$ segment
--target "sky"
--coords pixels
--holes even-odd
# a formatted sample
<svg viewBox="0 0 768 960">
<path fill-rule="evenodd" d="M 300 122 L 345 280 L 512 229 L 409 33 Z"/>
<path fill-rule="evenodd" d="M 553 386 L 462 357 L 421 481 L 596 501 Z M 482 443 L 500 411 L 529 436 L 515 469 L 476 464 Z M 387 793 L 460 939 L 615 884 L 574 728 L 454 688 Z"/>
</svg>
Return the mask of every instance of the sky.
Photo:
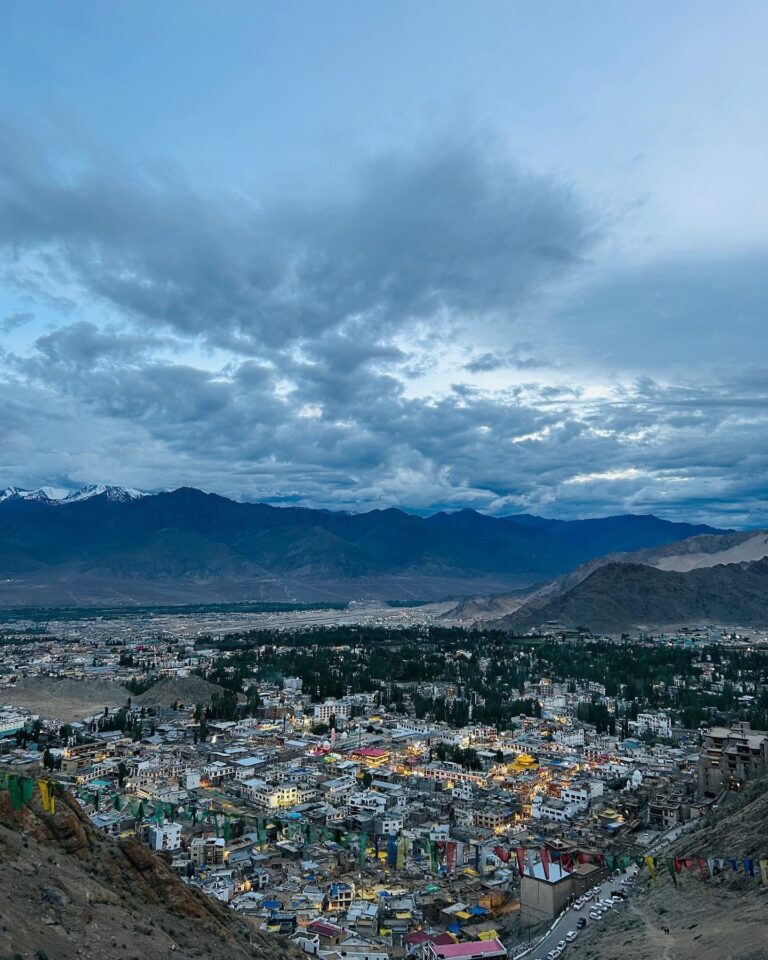
<svg viewBox="0 0 768 960">
<path fill-rule="evenodd" d="M 768 525 L 768 6 L 760 0 L 654 2 L 467 0 L 283 2 L 111 2 L 6 0 L 0 7 L 0 327 L 0 485 L 74 487 L 103 481 L 152 491 L 190 485 L 241 499 L 355 510 L 397 506 L 420 512 L 469 507 L 497 515 L 525 512 L 568 518 L 632 512 L 738 527 Z"/>
</svg>

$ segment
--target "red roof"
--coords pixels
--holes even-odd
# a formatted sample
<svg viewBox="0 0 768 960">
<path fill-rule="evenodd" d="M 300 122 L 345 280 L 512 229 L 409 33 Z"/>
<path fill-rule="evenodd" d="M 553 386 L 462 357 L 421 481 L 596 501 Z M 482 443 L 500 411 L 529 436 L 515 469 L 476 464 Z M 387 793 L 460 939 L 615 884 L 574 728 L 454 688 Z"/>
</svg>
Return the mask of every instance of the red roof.
<svg viewBox="0 0 768 960">
<path fill-rule="evenodd" d="M 422 930 L 420 930 L 408 934 L 403 937 L 403 943 L 406 945 L 414 945 L 434 940 L 433 936 Z"/>
<path fill-rule="evenodd" d="M 320 919 L 316 919 L 307 924 L 306 928 L 309 932 L 318 934 L 321 936 L 331 937 L 339 935 L 343 932 L 343 928 Z"/>
<path fill-rule="evenodd" d="M 381 748 L 374 748 L 371 747 L 367 748 L 359 748 L 353 751 L 353 755 L 373 758 L 377 758 L 386 755 L 387 751 Z"/>
<path fill-rule="evenodd" d="M 456 943 L 456 939 L 451 933 L 445 932 L 436 937 L 433 942 L 435 946 L 441 945 L 454 944 Z"/>
</svg>

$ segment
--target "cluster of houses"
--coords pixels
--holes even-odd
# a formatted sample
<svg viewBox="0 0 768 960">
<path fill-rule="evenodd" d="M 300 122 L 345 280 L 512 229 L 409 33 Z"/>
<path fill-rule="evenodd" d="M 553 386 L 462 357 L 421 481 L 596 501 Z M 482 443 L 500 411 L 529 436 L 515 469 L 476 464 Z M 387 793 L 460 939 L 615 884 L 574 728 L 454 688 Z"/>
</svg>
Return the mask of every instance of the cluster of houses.
<svg viewBox="0 0 768 960">
<path fill-rule="evenodd" d="M 296 676 L 258 684 L 259 715 L 208 721 L 204 734 L 192 703 L 176 702 L 147 711 L 136 703 L 106 704 L 99 714 L 68 724 L 64 743 L 60 737 L 61 718 L 43 718 L 37 743 L 20 745 L 16 734 L 33 720 L 19 708 L 0 709 L 0 760 L 23 768 L 41 764 L 41 752 L 77 797 L 96 828 L 113 837 L 133 834 L 167 860 L 181 879 L 235 909 L 262 929 L 289 936 L 306 952 L 329 960 L 416 957 L 425 960 L 475 960 L 504 956 L 522 928 L 546 925 L 568 901 L 598 882 L 605 872 L 602 852 L 640 853 L 650 830 L 662 831 L 701 815 L 723 788 L 767 772 L 768 735 L 743 727 L 710 730 L 703 743 L 684 740 L 664 711 L 638 713 L 627 735 L 604 733 L 577 718 L 579 702 L 610 702 L 600 685 L 541 679 L 518 692 L 538 704 L 534 715 L 521 715 L 510 732 L 471 722 L 460 728 L 383 710 L 372 695 L 360 693 L 313 703 Z M 209 653 L 196 651 L 185 660 L 177 650 L 148 651 L 155 673 L 182 676 Z M 119 709 L 134 716 L 130 735 L 105 723 Z M 116 677 L 121 659 L 108 651 L 104 658 L 90 656 L 90 670 L 112 657 Z M 519 849 L 525 849 L 529 869 L 520 870 Z M 460 755 L 462 763 L 440 758 Z"/>
</svg>

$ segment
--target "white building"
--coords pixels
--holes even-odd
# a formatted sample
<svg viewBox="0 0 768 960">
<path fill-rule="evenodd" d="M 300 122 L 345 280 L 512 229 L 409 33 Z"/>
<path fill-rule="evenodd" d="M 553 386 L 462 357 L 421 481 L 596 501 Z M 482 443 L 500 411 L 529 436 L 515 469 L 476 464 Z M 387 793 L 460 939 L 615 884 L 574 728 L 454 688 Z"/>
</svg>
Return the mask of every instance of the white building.
<svg viewBox="0 0 768 960">
<path fill-rule="evenodd" d="M 270 809 L 285 808 L 294 806 L 298 803 L 299 795 L 299 788 L 297 784 L 288 782 L 276 785 L 271 785 L 259 778 L 252 778 L 241 781 L 243 792 L 252 802 L 260 806 Z"/>
<path fill-rule="evenodd" d="M 671 719 L 667 715 L 660 713 L 638 713 L 636 721 L 630 721 L 629 727 L 639 733 L 650 732 L 656 736 L 664 738 L 672 738 L 672 726 Z"/>
<path fill-rule="evenodd" d="M 154 824 L 150 826 L 148 833 L 148 840 L 150 848 L 155 851 L 172 850 L 180 849 L 181 845 L 181 836 L 182 828 L 181 824 L 172 821 L 161 825 Z"/>
<path fill-rule="evenodd" d="M 320 704 L 315 704 L 313 708 L 313 717 L 316 722 L 328 723 L 332 717 L 344 719 L 350 717 L 351 709 L 349 704 L 334 699 L 330 699 Z"/>
</svg>

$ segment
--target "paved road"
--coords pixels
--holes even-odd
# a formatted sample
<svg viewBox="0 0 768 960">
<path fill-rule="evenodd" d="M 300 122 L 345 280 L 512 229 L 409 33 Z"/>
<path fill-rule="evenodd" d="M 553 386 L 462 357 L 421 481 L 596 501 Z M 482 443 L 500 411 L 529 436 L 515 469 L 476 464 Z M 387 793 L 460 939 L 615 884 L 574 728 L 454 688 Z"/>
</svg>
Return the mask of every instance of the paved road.
<svg viewBox="0 0 768 960">
<path fill-rule="evenodd" d="M 525 954 L 525 960 L 544 960 L 548 952 L 554 949 L 561 940 L 565 939 L 565 934 L 576 927 L 576 920 L 583 915 L 587 920 L 588 927 L 596 924 L 601 926 L 610 921 L 610 912 L 603 911 L 604 915 L 601 920 L 595 921 L 588 917 L 594 901 L 589 901 L 581 911 L 569 909 L 543 941 L 529 952 Z M 678 837 L 696 824 L 692 822 L 678 825 L 652 838 L 647 849 L 649 853 L 655 853 L 665 846 L 679 838 Z M 609 896 L 612 889 L 626 889 L 621 886 L 622 875 L 614 880 L 604 881 L 601 885 L 601 898 Z M 635 876 L 639 869 L 633 864 L 626 872 L 626 876 Z M 625 904 L 618 904 L 612 909 L 620 911 L 627 908 Z M 631 892 L 635 888 L 629 887 L 625 892 Z"/>
<path fill-rule="evenodd" d="M 588 926 L 595 924 L 601 925 L 609 921 L 609 916 L 604 915 L 602 920 L 596 922 L 589 917 L 589 913 L 593 908 L 594 901 L 590 900 L 581 910 L 577 911 L 570 909 L 566 913 L 542 942 L 526 955 L 526 960 L 536 960 L 545 958 L 548 952 L 556 947 L 559 941 L 565 939 L 565 935 L 568 931 L 576 929 L 576 921 L 582 916 L 586 918 Z M 623 876 L 611 881 L 604 881 L 601 885 L 601 899 L 610 896 L 610 891 L 616 889 L 624 889 L 620 882 Z M 618 904 L 613 909 L 618 911 L 626 908 L 625 904 Z M 632 867 L 626 872 L 631 876 L 638 868 Z"/>
</svg>

